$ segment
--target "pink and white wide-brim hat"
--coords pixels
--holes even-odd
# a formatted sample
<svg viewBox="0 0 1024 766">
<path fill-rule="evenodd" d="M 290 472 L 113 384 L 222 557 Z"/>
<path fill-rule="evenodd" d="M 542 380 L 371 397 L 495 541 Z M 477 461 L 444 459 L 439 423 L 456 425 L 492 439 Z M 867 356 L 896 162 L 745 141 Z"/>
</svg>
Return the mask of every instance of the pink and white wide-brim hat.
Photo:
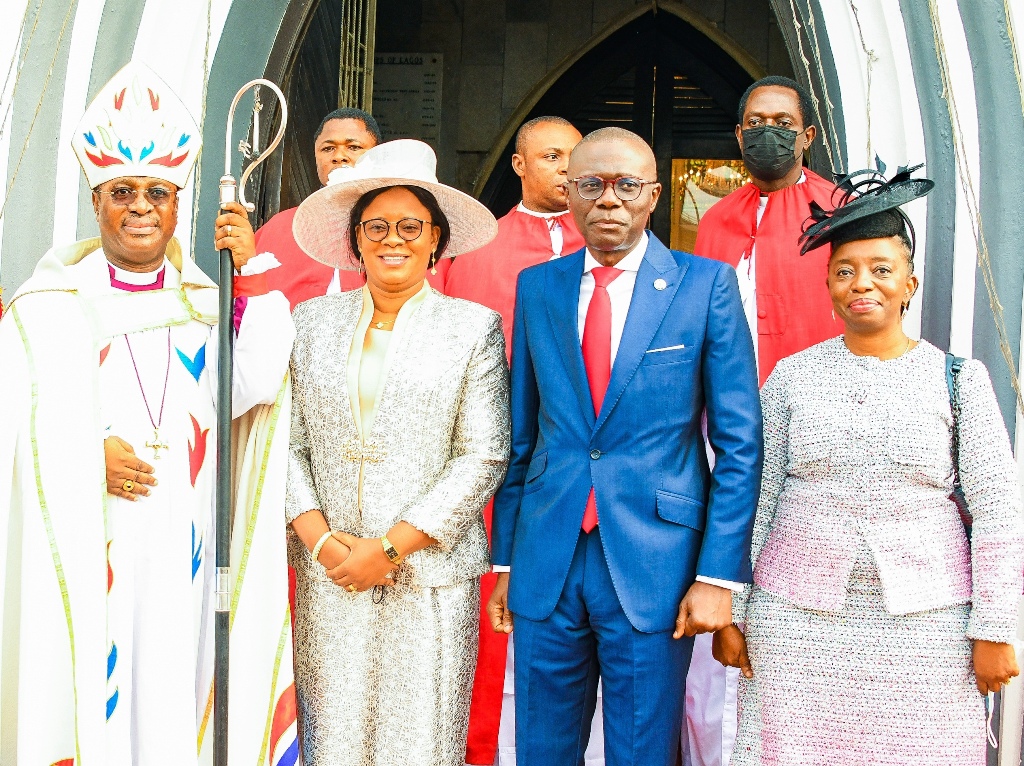
<svg viewBox="0 0 1024 766">
<path fill-rule="evenodd" d="M 400 139 L 381 144 L 365 152 L 354 166 L 338 168 L 330 174 L 328 185 L 312 194 L 299 206 L 293 221 L 293 235 L 300 248 L 314 259 L 331 267 L 347 270 L 359 270 L 359 257 L 350 246 L 351 211 L 356 202 L 368 191 L 395 186 L 418 186 L 431 192 L 448 219 L 451 231 L 450 242 L 440 257 L 452 257 L 481 247 L 493 239 L 498 231 L 496 220 L 490 211 L 476 199 L 458 190 L 438 182 L 436 176 L 436 157 L 431 147 L 418 140 Z"/>
</svg>

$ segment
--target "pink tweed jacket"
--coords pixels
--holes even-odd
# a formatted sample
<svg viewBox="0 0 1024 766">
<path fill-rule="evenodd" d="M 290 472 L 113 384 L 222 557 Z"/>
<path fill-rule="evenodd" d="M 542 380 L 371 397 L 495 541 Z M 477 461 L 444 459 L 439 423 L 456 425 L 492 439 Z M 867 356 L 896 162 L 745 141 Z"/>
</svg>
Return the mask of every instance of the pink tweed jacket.
<svg viewBox="0 0 1024 766">
<path fill-rule="evenodd" d="M 763 388 L 765 463 L 752 547 L 755 585 L 806 609 L 841 612 L 859 537 L 870 547 L 882 581 L 886 608 L 892 614 L 908 614 L 969 602 L 973 605 L 967 634 L 972 638 L 1006 642 L 1015 636 L 1024 569 L 1024 526 L 1016 466 L 987 371 L 979 361 L 968 361 L 959 375 L 960 478 L 974 519 L 972 541 L 968 540 L 954 504 L 950 501 L 953 473 L 951 450 L 952 420 L 944 372 L 945 353 L 924 341 L 901 357 L 887 361 L 852 355 L 840 336 L 780 361 Z M 743 624 L 750 588 L 734 597 L 734 620 Z"/>
</svg>

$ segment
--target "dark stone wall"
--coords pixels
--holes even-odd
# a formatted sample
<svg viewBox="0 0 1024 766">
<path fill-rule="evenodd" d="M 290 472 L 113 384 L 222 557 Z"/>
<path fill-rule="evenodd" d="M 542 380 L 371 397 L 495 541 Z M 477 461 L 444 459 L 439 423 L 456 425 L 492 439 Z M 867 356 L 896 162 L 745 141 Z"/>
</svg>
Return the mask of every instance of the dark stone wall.
<svg viewBox="0 0 1024 766">
<path fill-rule="evenodd" d="M 647 0 L 417 0 L 378 0 L 376 47 L 378 52 L 440 52 L 444 57 L 441 141 L 438 149 L 439 177 L 469 192 L 474 188 L 485 160 L 523 100 L 568 57 L 588 47 L 595 36 L 630 12 L 652 6 Z M 793 69 L 769 0 L 686 0 L 674 4 L 683 12 L 689 12 L 714 33 L 721 33 L 764 73 L 793 75 Z M 659 13 L 670 13 L 671 3 L 660 3 Z"/>
</svg>

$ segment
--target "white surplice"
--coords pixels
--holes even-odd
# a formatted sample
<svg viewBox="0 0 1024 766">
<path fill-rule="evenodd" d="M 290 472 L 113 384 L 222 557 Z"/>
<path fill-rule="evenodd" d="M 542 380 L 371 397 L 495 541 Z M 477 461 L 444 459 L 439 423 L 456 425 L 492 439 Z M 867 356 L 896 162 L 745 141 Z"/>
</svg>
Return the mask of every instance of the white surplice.
<svg viewBox="0 0 1024 766">
<path fill-rule="evenodd" d="M 49 253 L 13 301 L 0 326 L 0 402 L 0 570 L 3 580 L 0 620 L 0 762 L 87 765 L 211 764 L 216 436 L 216 288 L 190 260 L 182 260 L 175 242 L 168 249 L 163 290 L 126 293 L 111 287 L 107 259 L 95 240 Z M 285 376 L 294 332 L 286 298 L 273 293 L 248 299 L 236 343 L 233 416 L 246 415 L 235 430 L 237 498 L 232 530 L 231 757 L 283 765 L 296 753 L 284 539 L 279 533 L 287 428 L 276 428 L 288 400 Z M 157 487 L 135 503 L 106 494 L 102 443 L 108 435 L 123 438 L 141 459 L 156 467 Z M 159 426 L 160 457 L 154 457 L 154 423 Z"/>
</svg>

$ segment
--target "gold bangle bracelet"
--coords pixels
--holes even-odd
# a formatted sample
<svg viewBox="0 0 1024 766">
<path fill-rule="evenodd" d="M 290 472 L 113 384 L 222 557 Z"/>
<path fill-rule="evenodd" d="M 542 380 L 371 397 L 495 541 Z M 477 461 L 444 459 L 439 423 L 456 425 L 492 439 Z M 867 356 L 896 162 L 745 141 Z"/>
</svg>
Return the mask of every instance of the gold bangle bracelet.
<svg viewBox="0 0 1024 766">
<path fill-rule="evenodd" d="M 328 530 L 318 540 L 311 552 L 312 557 L 314 561 L 319 563 L 318 558 L 323 546 L 332 535 L 332 531 Z"/>
</svg>

